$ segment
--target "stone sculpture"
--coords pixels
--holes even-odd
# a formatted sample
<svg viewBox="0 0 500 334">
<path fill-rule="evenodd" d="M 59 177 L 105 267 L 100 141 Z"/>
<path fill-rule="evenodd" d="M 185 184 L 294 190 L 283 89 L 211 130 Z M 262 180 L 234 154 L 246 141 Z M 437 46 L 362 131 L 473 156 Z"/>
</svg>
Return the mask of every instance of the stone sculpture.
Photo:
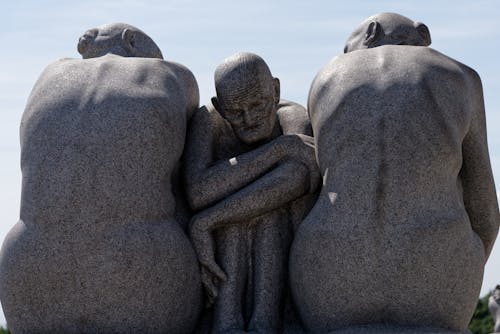
<svg viewBox="0 0 500 334">
<path fill-rule="evenodd" d="M 34 87 L 22 119 L 21 130 L 21 164 L 23 179 L 20 220 L 7 235 L 0 256 L 0 297 L 9 328 L 14 333 L 192 333 L 202 306 L 202 289 L 196 255 L 183 230 L 174 219 L 175 200 L 172 194 L 171 177 L 182 154 L 188 116 L 198 108 L 199 99 L 197 83 L 191 72 L 181 65 L 163 60 L 160 50 L 148 36 L 138 29 L 125 24 L 111 24 L 87 31 L 79 40 L 78 49 L 84 59 L 63 59 L 48 66 Z"/>
<path fill-rule="evenodd" d="M 262 58 L 250 53 L 238 53 L 226 59 L 216 70 L 215 81 L 217 96 L 212 99 L 212 105 L 200 108 L 193 116 L 188 133 L 185 156 L 187 193 L 190 206 L 198 212 L 191 221 L 190 233 L 202 267 L 202 281 L 206 289 L 209 304 L 214 303 L 212 333 L 280 333 L 282 329 L 282 317 L 286 286 L 288 253 L 293 224 L 299 222 L 306 214 L 319 180 L 312 142 L 310 124 L 306 110 L 298 104 L 281 100 L 279 80 L 272 77 L 270 70 Z"/>
<path fill-rule="evenodd" d="M 308 103 L 320 170 L 323 176 L 323 188 L 316 204 L 297 231 L 290 253 L 290 281 L 293 299 L 306 328 L 313 332 L 325 332 L 365 325 L 378 331 L 403 332 L 402 327 L 417 327 L 413 332 L 465 331 L 474 310 L 480 290 L 484 266 L 497 235 L 500 218 L 487 147 L 483 98 L 480 78 L 472 69 L 428 47 L 431 42 L 428 27 L 397 14 L 385 13 L 367 18 L 348 39 L 344 54 L 335 58 L 320 71 L 312 84 Z M 369 329 L 364 327 L 353 332 L 359 333 Z"/>
<path fill-rule="evenodd" d="M 500 285 L 497 285 L 493 293 L 490 297 L 489 300 L 489 304 L 488 304 L 490 312 L 495 323 L 494 328 L 494 333 L 500 333 Z"/>
</svg>

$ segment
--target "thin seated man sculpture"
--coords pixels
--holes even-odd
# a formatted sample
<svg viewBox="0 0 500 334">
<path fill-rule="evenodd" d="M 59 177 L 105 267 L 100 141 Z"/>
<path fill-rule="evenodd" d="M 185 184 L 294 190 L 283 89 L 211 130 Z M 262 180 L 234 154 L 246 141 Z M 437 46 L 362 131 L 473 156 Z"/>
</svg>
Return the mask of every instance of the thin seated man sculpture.
<svg viewBox="0 0 500 334">
<path fill-rule="evenodd" d="M 182 154 L 188 117 L 198 106 L 199 100 L 197 84 L 191 72 L 181 65 L 163 60 L 159 48 L 146 34 L 134 27 L 124 24 L 112 24 L 89 30 L 79 40 L 78 49 L 84 59 L 63 59 L 48 66 L 35 85 L 23 116 L 21 126 L 21 164 L 23 179 L 20 220 L 9 233 L 4 243 L 0 257 L 0 296 L 9 328 L 15 333 L 192 333 L 202 307 L 202 289 L 196 255 L 186 235 L 174 218 L 175 199 L 172 194 L 171 177 Z"/>
<path fill-rule="evenodd" d="M 497 235 L 500 218 L 487 147 L 484 106 L 480 78 L 472 69 L 428 47 L 431 42 L 428 27 L 397 14 L 385 13 L 369 17 L 350 36 L 343 55 L 336 57 L 319 72 L 311 87 L 308 104 L 316 145 L 318 162 L 323 178 L 323 188 L 316 204 L 297 231 L 290 253 L 290 281 L 294 302 L 307 329 L 314 332 L 326 332 L 359 325 L 415 326 L 439 328 L 430 331 L 446 330 L 465 331 L 474 310 L 481 287 L 484 267 Z M 369 291 L 369 300 L 358 291 Z"/>
<path fill-rule="evenodd" d="M 212 333 L 242 333 L 248 331 L 258 333 L 280 333 L 286 286 L 288 250 L 291 239 L 292 224 L 301 220 L 307 211 L 307 206 L 319 181 L 312 142 L 309 120 L 305 109 L 297 104 L 280 100 L 279 79 L 273 78 L 267 65 L 259 56 L 249 53 L 239 53 L 228 58 L 215 71 L 215 82 L 217 96 L 212 99 L 213 106 L 200 108 L 193 116 L 189 130 L 185 155 L 186 159 L 186 180 L 188 199 L 193 209 L 199 212 L 193 217 L 190 230 L 192 239 L 202 266 L 202 278 L 210 303 L 215 302 Z"/>
<path fill-rule="evenodd" d="M 494 321 L 494 333 L 500 333 L 500 285 L 497 285 L 493 293 L 490 297 L 488 307 L 489 305 L 489 310 L 491 314 Z"/>
</svg>

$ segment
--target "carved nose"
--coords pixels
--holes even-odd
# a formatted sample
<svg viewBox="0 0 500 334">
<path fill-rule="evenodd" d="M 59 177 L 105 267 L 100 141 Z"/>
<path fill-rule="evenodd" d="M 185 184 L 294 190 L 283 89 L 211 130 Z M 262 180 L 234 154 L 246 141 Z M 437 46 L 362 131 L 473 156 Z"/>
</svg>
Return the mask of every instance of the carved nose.
<svg viewBox="0 0 500 334">
<path fill-rule="evenodd" d="M 243 118 L 244 124 L 248 126 L 249 124 L 250 126 L 252 122 L 250 112 L 248 110 L 244 110 L 243 113 Z"/>
</svg>

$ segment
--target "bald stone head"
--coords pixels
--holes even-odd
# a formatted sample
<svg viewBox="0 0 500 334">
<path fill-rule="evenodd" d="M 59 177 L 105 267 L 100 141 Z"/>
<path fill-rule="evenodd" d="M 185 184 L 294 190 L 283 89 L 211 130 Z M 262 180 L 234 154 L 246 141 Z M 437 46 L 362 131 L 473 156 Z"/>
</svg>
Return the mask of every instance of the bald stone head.
<svg viewBox="0 0 500 334">
<path fill-rule="evenodd" d="M 432 43 L 429 30 L 425 24 L 419 22 L 415 22 L 404 16 L 394 13 L 381 13 L 370 17 L 361 23 L 349 37 L 343 52 L 346 53 L 357 50 L 372 48 L 384 45 L 401 45 L 428 46 Z"/>
<path fill-rule="evenodd" d="M 79 38 L 78 47 L 78 52 L 82 55 L 83 59 L 94 58 L 109 54 L 113 54 L 128 57 L 163 58 L 161 51 L 154 41 L 147 35 L 139 29 L 130 25 L 122 23 L 112 23 L 88 30 Z"/>
<path fill-rule="evenodd" d="M 219 112 L 231 125 L 237 137 L 246 144 L 253 144 L 270 138 L 275 127 L 277 107 L 280 99 L 280 84 L 278 79 L 273 77 L 265 61 L 257 55 L 250 53 L 238 53 L 226 59 L 217 68 L 215 72 L 215 84 L 217 96 L 212 99 L 213 105 Z"/>
</svg>

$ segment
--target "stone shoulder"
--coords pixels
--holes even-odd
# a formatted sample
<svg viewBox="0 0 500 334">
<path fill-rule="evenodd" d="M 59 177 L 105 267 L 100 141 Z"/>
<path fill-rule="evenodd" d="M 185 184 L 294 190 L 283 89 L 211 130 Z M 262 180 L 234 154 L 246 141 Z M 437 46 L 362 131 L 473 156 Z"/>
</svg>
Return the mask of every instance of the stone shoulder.
<svg viewBox="0 0 500 334">
<path fill-rule="evenodd" d="M 282 99 L 281 99 L 278 105 L 277 112 L 277 116 L 281 126 L 283 134 L 302 134 L 312 136 L 312 132 L 311 123 L 306 108 L 299 104 L 298 103 Z"/>
</svg>

